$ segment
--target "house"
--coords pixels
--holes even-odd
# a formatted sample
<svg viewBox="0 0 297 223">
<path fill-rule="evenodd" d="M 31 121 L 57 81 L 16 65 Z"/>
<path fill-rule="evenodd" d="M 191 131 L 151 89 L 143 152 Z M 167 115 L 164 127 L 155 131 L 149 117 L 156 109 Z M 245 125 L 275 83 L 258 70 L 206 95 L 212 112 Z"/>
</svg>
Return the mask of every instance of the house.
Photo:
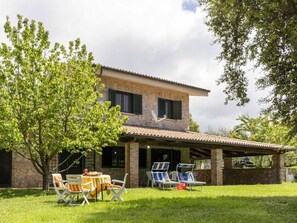
<svg viewBox="0 0 297 223">
<path fill-rule="evenodd" d="M 121 135 L 117 146 L 103 148 L 102 155 L 91 153 L 77 165 L 70 169 L 66 173 L 82 173 L 83 168 L 87 168 L 91 171 L 100 171 L 106 174 L 110 174 L 113 178 L 122 178 L 125 173 L 129 173 L 128 184 L 131 188 L 146 185 L 147 180 L 145 172 L 149 169 L 154 161 L 169 161 L 171 165 L 169 169 L 174 170 L 177 163 L 182 162 L 191 162 L 195 160 L 211 159 L 211 169 L 198 171 L 198 179 L 213 185 L 234 184 L 279 183 L 284 179 L 284 153 L 292 148 L 278 145 L 248 141 L 199 133 L 189 132 L 189 97 L 209 96 L 209 90 L 133 72 L 103 66 L 98 75 L 105 87 L 103 91 L 103 100 L 110 100 L 112 105 L 120 105 L 122 113 L 129 118 L 125 126 L 125 132 Z M 41 177 L 34 169 L 30 163 L 16 154 L 0 151 L 0 169 L 5 171 L 0 172 L 0 185 L 16 187 L 26 187 L 41 186 Z M 273 163 L 271 168 L 255 169 L 232 169 L 232 157 L 257 156 L 259 155 L 272 155 Z M 68 154 L 64 152 L 53 161 L 52 166 L 62 162 Z M 66 162 L 64 166 L 70 165 Z"/>
</svg>

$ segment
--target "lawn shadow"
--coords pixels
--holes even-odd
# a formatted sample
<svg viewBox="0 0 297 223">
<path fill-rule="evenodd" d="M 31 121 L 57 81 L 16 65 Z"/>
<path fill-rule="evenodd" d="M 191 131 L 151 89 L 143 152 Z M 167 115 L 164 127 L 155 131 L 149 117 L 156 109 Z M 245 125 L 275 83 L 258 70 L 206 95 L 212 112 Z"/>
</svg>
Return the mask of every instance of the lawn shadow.
<svg viewBox="0 0 297 223">
<path fill-rule="evenodd" d="M 33 196 L 36 197 L 48 195 L 52 195 L 55 194 L 55 191 L 52 190 L 48 191 L 44 191 L 41 189 L 1 189 L 0 192 L 0 198 L 5 199 L 7 199 L 19 197 Z"/>
</svg>

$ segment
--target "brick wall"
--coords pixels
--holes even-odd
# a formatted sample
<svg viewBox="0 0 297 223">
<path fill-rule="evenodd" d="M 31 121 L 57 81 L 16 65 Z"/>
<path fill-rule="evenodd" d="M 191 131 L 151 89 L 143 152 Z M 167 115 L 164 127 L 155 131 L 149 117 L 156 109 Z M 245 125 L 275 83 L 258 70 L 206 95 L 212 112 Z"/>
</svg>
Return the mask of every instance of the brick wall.
<svg viewBox="0 0 297 223">
<path fill-rule="evenodd" d="M 124 113 L 130 120 L 126 123 L 131 125 L 153 127 L 159 128 L 163 128 L 175 130 L 182 130 L 180 131 L 188 130 L 189 126 L 189 95 L 187 94 L 161 88 L 126 81 L 114 78 L 101 77 L 101 81 L 107 86 L 103 90 L 103 100 L 108 100 L 108 89 L 110 88 L 121 91 L 143 95 L 143 115 L 137 115 L 126 113 Z M 158 109 L 158 98 L 163 98 L 171 100 L 178 100 L 182 101 L 182 120 L 177 120 L 167 119 L 157 123 L 153 121 L 151 113 L 152 109 L 157 115 Z"/>
<path fill-rule="evenodd" d="M 39 174 L 35 169 L 30 161 L 15 153 L 12 153 L 12 187 L 20 188 L 31 187 L 41 187 L 42 185 L 42 175 Z"/>
<path fill-rule="evenodd" d="M 228 185 L 245 184 L 274 184 L 278 183 L 277 181 L 277 177 L 276 173 L 277 173 L 276 169 L 272 168 L 260 168 L 254 169 L 250 168 L 252 169 L 228 169 L 224 170 L 224 184 Z"/>
<path fill-rule="evenodd" d="M 256 184 L 274 184 L 278 183 L 277 176 L 277 170 L 274 168 L 256 168 L 258 169 L 250 168 L 252 169 L 246 168 L 248 169 L 225 169 L 223 172 L 223 184 L 226 185 L 236 185 L 251 184 L 249 185 Z M 209 169 L 205 170 L 197 170 L 193 171 L 197 174 L 196 180 L 207 182 L 208 185 L 212 184 L 211 183 L 211 171 L 212 170 Z"/>
</svg>

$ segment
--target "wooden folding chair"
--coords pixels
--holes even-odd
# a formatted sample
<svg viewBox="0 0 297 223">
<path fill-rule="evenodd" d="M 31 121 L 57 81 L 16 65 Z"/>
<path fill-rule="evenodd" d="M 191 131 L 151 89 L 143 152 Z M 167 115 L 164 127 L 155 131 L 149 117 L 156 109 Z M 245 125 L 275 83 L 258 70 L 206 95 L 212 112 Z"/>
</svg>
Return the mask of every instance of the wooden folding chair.
<svg viewBox="0 0 297 223">
<path fill-rule="evenodd" d="M 70 175 L 66 175 L 67 182 L 70 199 L 69 205 L 74 206 L 81 206 L 85 204 L 86 202 L 89 206 L 89 202 L 87 198 L 87 197 L 90 192 L 90 186 L 86 187 L 88 185 L 92 183 L 90 182 L 88 182 L 84 184 L 82 184 L 82 177 L 81 175 L 77 175 L 69 174 Z M 79 195 L 78 196 L 81 194 L 83 198 L 83 202 L 81 203 L 75 203 L 74 200 L 75 195 Z"/>
<path fill-rule="evenodd" d="M 113 181 L 112 179 L 112 182 L 111 186 L 106 189 L 109 189 L 114 196 L 111 200 L 112 201 L 118 200 L 123 201 L 122 196 L 121 198 L 121 193 L 122 195 L 123 191 L 126 191 L 127 194 L 127 191 L 125 187 L 126 181 L 128 174 L 127 172 L 124 177 L 124 180 L 123 181 L 114 179 Z"/>
<path fill-rule="evenodd" d="M 54 187 L 55 190 L 58 196 L 57 201 L 56 199 L 57 204 L 59 201 L 69 202 L 66 198 L 70 197 L 69 196 L 68 190 L 66 182 L 66 180 L 63 180 L 61 174 L 57 173 L 53 174 L 52 175 L 52 179 Z"/>
</svg>

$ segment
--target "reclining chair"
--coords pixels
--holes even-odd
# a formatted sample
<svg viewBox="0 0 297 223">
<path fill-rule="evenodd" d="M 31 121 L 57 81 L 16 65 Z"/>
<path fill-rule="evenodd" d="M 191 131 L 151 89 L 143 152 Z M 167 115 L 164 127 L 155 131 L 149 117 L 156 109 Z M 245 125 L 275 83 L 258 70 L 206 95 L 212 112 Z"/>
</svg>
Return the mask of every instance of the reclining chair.
<svg viewBox="0 0 297 223">
<path fill-rule="evenodd" d="M 180 183 L 184 183 L 190 187 L 190 190 L 192 190 L 192 186 L 201 186 L 201 190 L 202 190 L 202 186 L 206 184 L 206 182 L 198 181 L 196 181 L 193 175 L 193 172 L 194 164 L 178 163 L 180 164 L 177 164 L 176 170 L 178 173 L 178 180 Z"/>
<path fill-rule="evenodd" d="M 170 179 L 168 173 L 169 166 L 169 162 L 154 162 L 154 163 L 151 170 L 152 180 L 152 186 L 157 185 L 164 190 L 165 188 L 165 186 L 177 186 L 178 182 L 172 181 Z"/>
</svg>

